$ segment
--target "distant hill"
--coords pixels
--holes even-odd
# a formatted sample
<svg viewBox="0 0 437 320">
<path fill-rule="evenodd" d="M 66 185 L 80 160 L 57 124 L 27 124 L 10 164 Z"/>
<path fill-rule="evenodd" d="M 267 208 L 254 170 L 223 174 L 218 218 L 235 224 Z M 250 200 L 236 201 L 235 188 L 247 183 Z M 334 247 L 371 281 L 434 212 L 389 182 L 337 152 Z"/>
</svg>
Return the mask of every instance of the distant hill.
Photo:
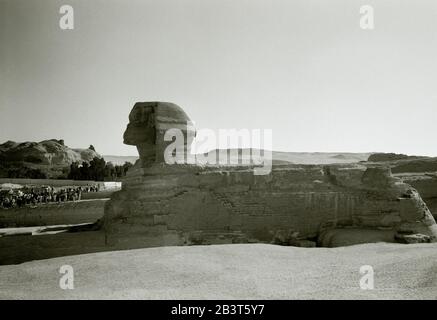
<svg viewBox="0 0 437 320">
<path fill-rule="evenodd" d="M 342 163 L 353 163 L 362 161 L 366 161 L 372 153 L 352 153 L 340 152 L 336 153 L 320 152 L 278 152 L 276 150 L 273 154 L 273 159 L 287 161 L 292 163 L 301 164 L 319 164 Z"/>
<path fill-rule="evenodd" d="M 353 163 L 367 160 L 372 153 L 335 153 L 313 152 L 290 152 L 272 151 L 273 163 L 277 165 L 290 163 L 299 164 L 319 164 L 342 163 Z M 104 161 L 111 162 L 115 165 L 123 165 L 126 161 L 134 164 L 139 157 L 137 156 L 125 156 L 104 155 Z M 211 154 L 216 153 L 216 157 L 222 157 L 226 154 L 228 149 L 217 149 L 209 152 Z M 243 149 L 247 152 L 250 152 L 250 149 Z M 235 151 L 239 149 L 230 149 L 229 150 Z"/>
<path fill-rule="evenodd" d="M 362 161 L 366 161 L 372 153 L 336 153 L 314 152 L 292 152 L 272 151 L 272 163 L 277 165 L 290 163 L 295 164 L 320 164 L 343 163 L 354 163 Z M 210 155 L 216 153 L 216 157 L 224 157 L 228 151 L 227 149 L 217 149 L 209 152 Z M 239 149 L 246 151 L 245 152 L 249 153 L 251 149 L 243 149 Z M 237 149 L 228 149 L 235 152 Z M 260 151 L 256 149 L 252 149 L 256 152 Z"/>
<path fill-rule="evenodd" d="M 8 177 L 8 172 L 23 170 L 39 170 L 50 178 L 62 176 L 63 172 L 74 162 L 89 162 L 95 157 L 102 158 L 93 148 L 89 149 L 72 149 L 65 145 L 63 140 L 50 139 L 39 142 L 20 142 L 8 141 L 0 145 L 0 176 Z"/>
</svg>

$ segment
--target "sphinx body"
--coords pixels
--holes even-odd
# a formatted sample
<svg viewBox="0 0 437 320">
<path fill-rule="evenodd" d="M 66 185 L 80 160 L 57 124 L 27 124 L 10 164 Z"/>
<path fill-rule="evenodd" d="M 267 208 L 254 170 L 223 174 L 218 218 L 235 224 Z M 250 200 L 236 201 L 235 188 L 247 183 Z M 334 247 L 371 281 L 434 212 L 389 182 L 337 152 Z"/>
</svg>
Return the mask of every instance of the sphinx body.
<svg viewBox="0 0 437 320">
<path fill-rule="evenodd" d="M 417 191 L 409 185 L 393 177 L 389 168 L 371 163 L 319 165 L 274 165 L 269 175 L 254 175 L 253 167 L 204 166 L 181 164 L 166 165 L 163 154 L 170 142 L 164 140 L 165 131 L 171 128 L 181 129 L 186 138 L 186 148 L 191 142 L 188 136 L 194 136 L 194 129 L 189 118 L 183 110 L 175 104 L 162 102 L 136 103 L 129 117 L 130 121 L 124 136 L 124 143 L 137 146 L 140 158 L 124 179 L 122 190 L 113 195 L 105 210 L 103 222 L 107 244 L 130 248 L 169 245 L 250 242 L 274 242 L 284 244 L 333 246 L 338 245 L 380 241 L 404 241 L 413 235 L 420 235 L 421 242 L 435 241 L 437 237 L 437 226 L 433 217 Z"/>
</svg>

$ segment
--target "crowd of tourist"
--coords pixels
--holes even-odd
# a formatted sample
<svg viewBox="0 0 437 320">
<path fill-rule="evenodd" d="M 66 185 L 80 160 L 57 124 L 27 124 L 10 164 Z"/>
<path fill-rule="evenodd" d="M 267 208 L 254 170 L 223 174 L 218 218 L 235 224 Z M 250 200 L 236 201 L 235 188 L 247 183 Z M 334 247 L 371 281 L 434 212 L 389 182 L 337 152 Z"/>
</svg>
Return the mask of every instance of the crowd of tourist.
<svg viewBox="0 0 437 320">
<path fill-rule="evenodd" d="M 29 205 L 37 205 L 46 203 L 74 201 L 81 200 L 82 193 L 94 192 L 98 192 L 100 186 L 97 184 L 95 185 L 55 188 L 50 186 L 36 187 L 27 187 L 16 189 L 4 190 L 0 191 L 0 208 L 17 208 Z"/>
</svg>

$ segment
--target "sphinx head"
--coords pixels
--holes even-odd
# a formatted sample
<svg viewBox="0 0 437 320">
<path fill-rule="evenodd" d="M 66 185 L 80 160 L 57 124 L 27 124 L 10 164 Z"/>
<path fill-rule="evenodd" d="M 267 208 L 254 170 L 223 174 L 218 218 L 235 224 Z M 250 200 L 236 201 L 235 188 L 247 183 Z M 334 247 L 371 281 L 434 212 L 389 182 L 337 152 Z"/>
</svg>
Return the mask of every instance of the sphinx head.
<svg viewBox="0 0 437 320">
<path fill-rule="evenodd" d="M 164 140 L 165 132 L 170 129 L 180 129 L 184 135 L 186 145 L 191 143 L 190 137 L 194 136 L 194 131 L 191 120 L 181 108 L 175 104 L 166 102 L 137 102 L 134 106 L 129 115 L 129 123 L 124 134 L 124 143 L 128 145 L 136 145 L 143 167 L 158 162 L 164 162 L 164 149 L 172 142 Z"/>
</svg>

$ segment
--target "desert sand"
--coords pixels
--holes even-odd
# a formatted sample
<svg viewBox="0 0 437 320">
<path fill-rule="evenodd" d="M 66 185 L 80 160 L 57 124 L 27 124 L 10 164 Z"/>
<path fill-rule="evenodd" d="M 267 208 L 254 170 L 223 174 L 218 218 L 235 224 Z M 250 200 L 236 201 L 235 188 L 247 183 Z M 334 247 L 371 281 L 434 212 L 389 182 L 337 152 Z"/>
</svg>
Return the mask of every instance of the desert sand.
<svg viewBox="0 0 437 320">
<path fill-rule="evenodd" d="M 302 248 L 260 244 L 243 244 L 177 247 L 164 247 L 88 254 L 28 262 L 18 265 L 0 266 L 1 291 L 0 299 L 277 299 L 437 299 L 437 244 L 413 244 L 409 245 L 378 243 L 335 248 Z M 63 265 L 71 265 L 74 269 L 74 290 L 62 290 L 59 285 L 60 275 L 59 268 Z M 360 290 L 359 281 L 363 275 L 358 271 L 362 265 L 371 265 L 374 270 L 374 290 Z"/>
</svg>

